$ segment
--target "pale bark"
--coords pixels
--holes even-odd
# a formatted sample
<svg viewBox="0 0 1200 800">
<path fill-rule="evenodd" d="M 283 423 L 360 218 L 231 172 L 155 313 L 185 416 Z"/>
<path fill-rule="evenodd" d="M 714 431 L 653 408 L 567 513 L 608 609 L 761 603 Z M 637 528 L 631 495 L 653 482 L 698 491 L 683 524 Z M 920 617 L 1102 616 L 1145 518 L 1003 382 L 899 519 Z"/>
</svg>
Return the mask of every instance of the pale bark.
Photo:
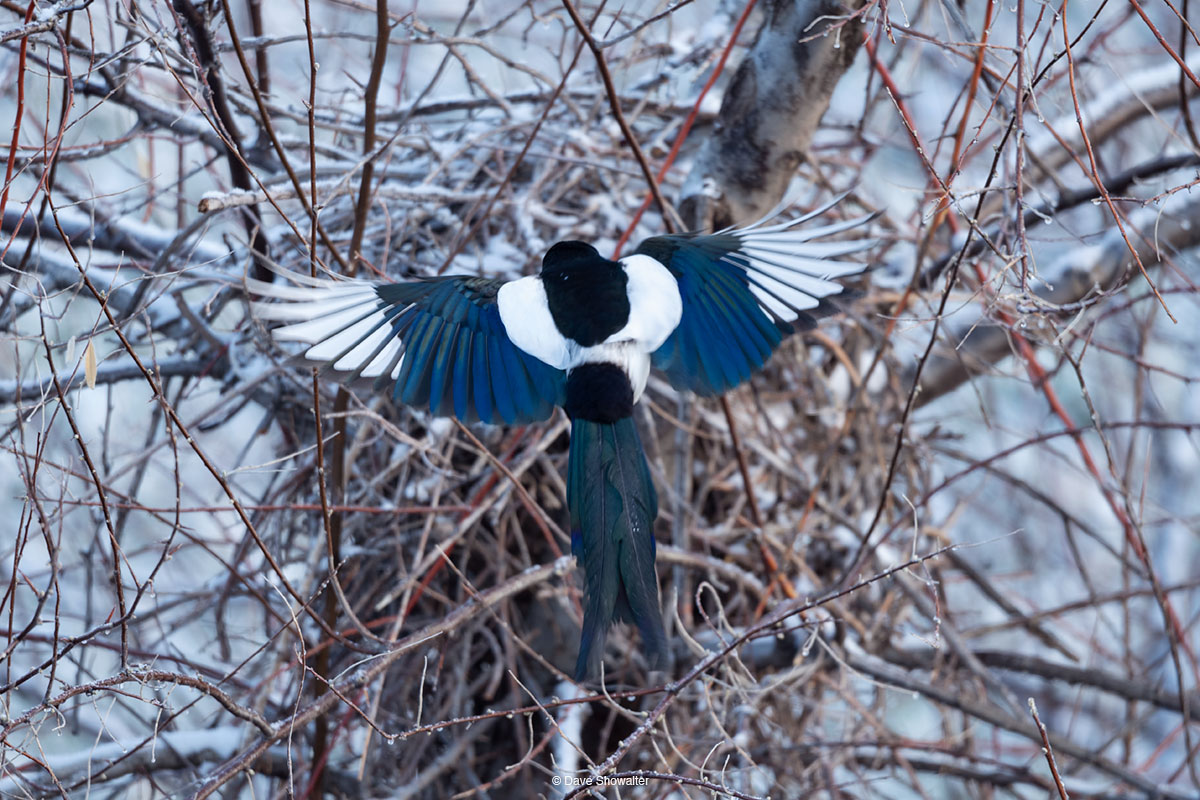
<svg viewBox="0 0 1200 800">
<path fill-rule="evenodd" d="M 693 229 L 717 229 L 758 219 L 779 201 L 804 158 L 837 84 L 854 59 L 863 41 L 862 17 L 850 17 L 865 5 L 864 0 L 772 0 L 764 4 L 765 18 L 750 52 L 745 56 L 726 91 L 712 135 L 703 144 L 682 191 L 680 207 L 682 217 Z"/>
</svg>

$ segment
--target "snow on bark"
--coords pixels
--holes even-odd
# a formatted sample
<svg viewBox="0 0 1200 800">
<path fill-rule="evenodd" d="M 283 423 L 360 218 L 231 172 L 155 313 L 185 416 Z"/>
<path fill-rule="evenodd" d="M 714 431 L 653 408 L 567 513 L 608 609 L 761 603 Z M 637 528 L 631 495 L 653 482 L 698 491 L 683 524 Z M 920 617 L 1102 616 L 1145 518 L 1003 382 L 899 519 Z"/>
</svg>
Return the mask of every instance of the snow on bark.
<svg viewBox="0 0 1200 800">
<path fill-rule="evenodd" d="M 1076 318 L 1089 299 L 1118 290 L 1125 280 L 1136 280 L 1139 274 L 1125 237 L 1114 225 L 1096 244 L 1076 248 L 1041 271 L 1046 282 L 1027 308 L 1018 306 L 1017 312 L 1026 316 L 1026 336 L 1040 330 L 1050 338 L 1061 335 L 1051 328 L 1043 314 L 1058 309 Z M 1006 327 L 990 324 L 983 316 L 987 309 L 981 309 L 981 315 L 956 315 L 943 339 L 954 346 L 933 353 L 921 376 L 918 402 L 924 405 L 952 391 L 1013 353 L 1013 343 Z M 1200 246 L 1200 197 L 1192 196 L 1160 206 L 1151 206 L 1130 217 L 1128 242 L 1134 246 L 1143 265 L 1149 269 L 1170 260 L 1177 253 Z M 1153 232 L 1153 236 L 1142 236 L 1140 231 Z M 904 383 L 911 385 L 911 372 Z"/>
</svg>

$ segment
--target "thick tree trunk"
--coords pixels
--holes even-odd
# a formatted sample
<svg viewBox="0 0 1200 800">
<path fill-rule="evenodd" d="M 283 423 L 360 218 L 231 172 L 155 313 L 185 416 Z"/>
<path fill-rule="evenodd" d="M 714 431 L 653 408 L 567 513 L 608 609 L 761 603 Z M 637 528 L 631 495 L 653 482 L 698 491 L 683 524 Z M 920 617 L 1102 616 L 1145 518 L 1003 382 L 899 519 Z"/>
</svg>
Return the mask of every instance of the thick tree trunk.
<svg viewBox="0 0 1200 800">
<path fill-rule="evenodd" d="M 863 40 L 862 18 L 851 16 L 865 5 L 865 0 L 768 0 L 762 4 L 766 15 L 753 45 L 726 91 L 713 134 L 704 143 L 683 189 L 680 208 L 684 221 L 694 229 L 717 229 L 758 219 L 779 201 L 804 157 L 839 79 L 854 60 Z"/>
</svg>

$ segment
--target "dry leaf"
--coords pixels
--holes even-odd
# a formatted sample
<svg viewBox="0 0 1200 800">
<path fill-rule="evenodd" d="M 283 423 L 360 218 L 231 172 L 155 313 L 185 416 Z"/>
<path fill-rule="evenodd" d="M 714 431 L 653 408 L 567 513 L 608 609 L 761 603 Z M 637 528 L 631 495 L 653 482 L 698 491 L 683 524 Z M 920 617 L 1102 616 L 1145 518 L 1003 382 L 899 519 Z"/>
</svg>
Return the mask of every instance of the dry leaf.
<svg viewBox="0 0 1200 800">
<path fill-rule="evenodd" d="M 97 375 L 97 360 L 93 341 L 89 340 L 86 347 L 84 355 L 85 380 L 88 388 L 91 389 L 95 387 Z"/>
</svg>

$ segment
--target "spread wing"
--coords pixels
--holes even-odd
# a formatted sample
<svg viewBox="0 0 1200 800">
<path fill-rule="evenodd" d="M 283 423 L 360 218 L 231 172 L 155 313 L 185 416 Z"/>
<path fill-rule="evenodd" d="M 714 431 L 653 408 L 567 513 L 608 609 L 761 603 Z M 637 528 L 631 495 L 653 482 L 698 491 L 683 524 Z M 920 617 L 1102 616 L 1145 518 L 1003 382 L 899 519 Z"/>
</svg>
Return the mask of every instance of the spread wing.
<svg viewBox="0 0 1200 800">
<path fill-rule="evenodd" d="M 287 277 L 300 286 L 281 285 L 246 279 L 248 289 L 259 296 L 284 302 L 254 302 L 254 314 L 262 319 L 288 323 L 273 330 L 275 340 L 306 343 L 305 357 L 347 374 L 347 381 L 362 376 L 375 378 L 377 388 L 390 384 L 396 401 L 460 420 L 510 424 L 546 420 L 563 397 L 565 374 L 517 347 L 507 333 L 495 301 L 503 280 L 457 276 L 432 278 L 400 283 L 322 280 L 287 272 Z"/>
<path fill-rule="evenodd" d="M 673 386 L 709 396 L 721 394 L 742 382 L 763 365 L 787 335 L 816 326 L 817 319 L 837 309 L 828 299 L 845 288 L 835 280 L 864 271 L 866 265 L 857 262 L 833 260 L 871 247 L 876 241 L 863 239 L 816 242 L 868 222 L 874 214 L 810 229 L 797 228 L 840 202 L 839 198 L 795 220 L 768 225 L 775 213 L 746 228 L 727 230 L 710 235 L 687 234 L 652 237 L 642 242 L 636 252 L 651 256 L 666 266 L 678 283 L 683 309 L 679 325 L 653 356 L 653 365 L 664 371 Z"/>
</svg>

